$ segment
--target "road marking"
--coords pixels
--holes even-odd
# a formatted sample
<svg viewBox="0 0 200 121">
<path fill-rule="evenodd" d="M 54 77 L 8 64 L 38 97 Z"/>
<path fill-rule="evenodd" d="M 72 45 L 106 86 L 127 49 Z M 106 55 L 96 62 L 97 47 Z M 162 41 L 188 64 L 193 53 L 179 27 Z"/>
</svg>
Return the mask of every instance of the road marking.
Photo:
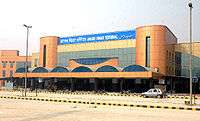
<svg viewBox="0 0 200 121">
<path fill-rule="evenodd" d="M 77 100 L 67 100 L 53 99 L 49 98 L 51 99 L 41 98 L 33 98 L 21 97 L 15 98 L 11 96 L 1 96 L 0 98 L 11 99 L 16 99 L 29 100 L 44 101 L 59 102 L 73 103 L 86 104 L 100 105 L 115 106 L 131 107 L 136 107 L 149 108 L 153 108 L 168 109 L 184 110 L 200 111 L 200 108 L 196 107 L 198 108 L 193 107 L 195 108 L 191 107 L 193 108 L 179 107 L 163 106 L 159 105 L 155 106 L 147 105 L 140 105 L 142 104 L 138 105 L 138 104 L 136 105 L 132 104 L 116 103 L 110 103 L 98 101 L 99 102 L 88 102 L 83 103 L 83 101 Z M 2 113 L 1 111 L 0 113 Z"/>
</svg>

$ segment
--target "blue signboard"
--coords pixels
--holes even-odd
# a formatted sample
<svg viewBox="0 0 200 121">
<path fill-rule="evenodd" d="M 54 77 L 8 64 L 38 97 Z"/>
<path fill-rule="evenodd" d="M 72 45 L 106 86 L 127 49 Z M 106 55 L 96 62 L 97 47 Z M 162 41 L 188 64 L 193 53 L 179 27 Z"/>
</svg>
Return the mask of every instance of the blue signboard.
<svg viewBox="0 0 200 121">
<path fill-rule="evenodd" d="M 110 40 L 120 40 L 135 39 L 136 34 L 135 30 L 131 30 L 127 31 L 120 31 L 116 32 L 102 33 L 98 34 L 84 35 L 80 36 L 64 37 L 60 37 L 59 42 L 59 44 L 63 45 L 64 44 L 70 44 L 81 43 L 94 42 L 98 42 Z"/>
</svg>

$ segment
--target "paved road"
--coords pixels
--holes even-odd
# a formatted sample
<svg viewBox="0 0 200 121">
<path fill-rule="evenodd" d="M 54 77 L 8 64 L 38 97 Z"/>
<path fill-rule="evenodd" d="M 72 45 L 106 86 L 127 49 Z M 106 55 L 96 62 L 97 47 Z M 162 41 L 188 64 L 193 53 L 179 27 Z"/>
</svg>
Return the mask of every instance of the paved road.
<svg viewBox="0 0 200 121">
<path fill-rule="evenodd" d="M 140 121 L 199 121 L 200 119 L 200 112 L 196 111 L 170 110 L 172 109 L 153 109 L 122 107 L 99 106 L 96 107 L 91 105 L 71 104 L 62 103 L 48 102 L 30 101 L 26 100 L 0 99 L 0 121 L 135 121 L 133 120 Z"/>
<path fill-rule="evenodd" d="M 88 94 L 77 94 L 74 95 L 72 94 L 47 93 L 39 93 L 37 97 L 42 98 L 50 98 L 55 99 L 53 98 L 60 99 L 65 99 L 87 101 L 100 101 L 112 103 L 120 103 L 144 105 L 153 105 L 168 106 L 172 106 L 179 107 L 177 106 L 184 107 L 192 107 L 190 106 L 186 106 L 185 103 L 186 100 L 190 100 L 188 99 L 174 99 L 166 98 L 162 99 L 152 98 L 145 98 L 134 96 L 112 96 L 106 95 Z M 14 92 L 4 91 L 0 91 L 0 96 L 20 96 L 23 94 L 20 92 Z M 35 97 L 35 93 L 34 92 L 32 93 L 27 93 L 27 96 L 30 97 Z M 198 104 L 200 104 L 200 100 L 196 100 L 197 105 Z M 199 105 L 195 107 L 200 107 L 200 105 Z"/>
</svg>

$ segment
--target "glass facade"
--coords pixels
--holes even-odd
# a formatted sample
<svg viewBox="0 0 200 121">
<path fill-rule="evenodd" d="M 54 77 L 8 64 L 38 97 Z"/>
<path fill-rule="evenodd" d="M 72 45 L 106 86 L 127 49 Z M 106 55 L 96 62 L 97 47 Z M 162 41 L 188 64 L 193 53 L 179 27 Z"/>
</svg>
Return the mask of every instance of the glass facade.
<svg viewBox="0 0 200 121">
<path fill-rule="evenodd" d="M 27 62 L 23 61 L 17 61 L 16 64 L 16 69 L 23 68 L 25 67 L 25 63 Z M 28 66 L 30 69 L 31 66 L 31 62 L 28 62 Z"/>
<path fill-rule="evenodd" d="M 77 63 L 87 65 L 93 65 L 102 63 L 108 61 L 109 59 L 113 59 L 111 58 L 82 58 L 78 59 L 74 59 Z"/>
<path fill-rule="evenodd" d="M 179 76 L 184 76 L 189 77 L 189 54 L 185 53 L 176 52 L 176 66 L 177 64 L 176 69 L 176 75 Z M 200 57 L 192 56 L 192 75 L 195 76 L 200 76 Z"/>
<path fill-rule="evenodd" d="M 57 66 L 68 66 L 68 62 L 70 59 L 74 59 L 93 58 L 114 58 L 114 57 L 119 59 L 119 67 L 126 67 L 126 66 L 135 64 L 136 49 L 133 47 L 131 48 L 126 48 L 108 49 L 95 50 L 89 51 L 91 50 L 85 51 L 67 52 L 59 52 L 57 56 Z M 95 62 L 89 62 L 92 63 L 96 63 L 97 60 L 94 59 Z M 90 61 L 92 61 L 91 59 Z"/>
</svg>

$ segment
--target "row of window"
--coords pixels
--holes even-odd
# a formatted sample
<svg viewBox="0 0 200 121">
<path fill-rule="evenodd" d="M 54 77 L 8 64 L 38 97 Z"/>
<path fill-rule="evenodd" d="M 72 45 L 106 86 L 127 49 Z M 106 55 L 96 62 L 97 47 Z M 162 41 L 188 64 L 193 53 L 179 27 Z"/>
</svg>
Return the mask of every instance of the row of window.
<svg viewBox="0 0 200 121">
<path fill-rule="evenodd" d="M 2 77 L 6 77 L 6 70 L 3 70 L 2 73 Z M 13 77 L 13 70 L 10 70 L 10 77 Z"/>
<path fill-rule="evenodd" d="M 174 53 L 167 50 L 167 60 L 169 60 L 169 62 L 174 62 L 175 60 L 175 54 Z"/>
<path fill-rule="evenodd" d="M 10 68 L 13 68 L 15 61 L 11 61 L 7 62 L 8 61 L 2 61 L 2 67 L 5 68 L 6 68 L 7 63 L 11 64 L 10 65 Z"/>
</svg>

